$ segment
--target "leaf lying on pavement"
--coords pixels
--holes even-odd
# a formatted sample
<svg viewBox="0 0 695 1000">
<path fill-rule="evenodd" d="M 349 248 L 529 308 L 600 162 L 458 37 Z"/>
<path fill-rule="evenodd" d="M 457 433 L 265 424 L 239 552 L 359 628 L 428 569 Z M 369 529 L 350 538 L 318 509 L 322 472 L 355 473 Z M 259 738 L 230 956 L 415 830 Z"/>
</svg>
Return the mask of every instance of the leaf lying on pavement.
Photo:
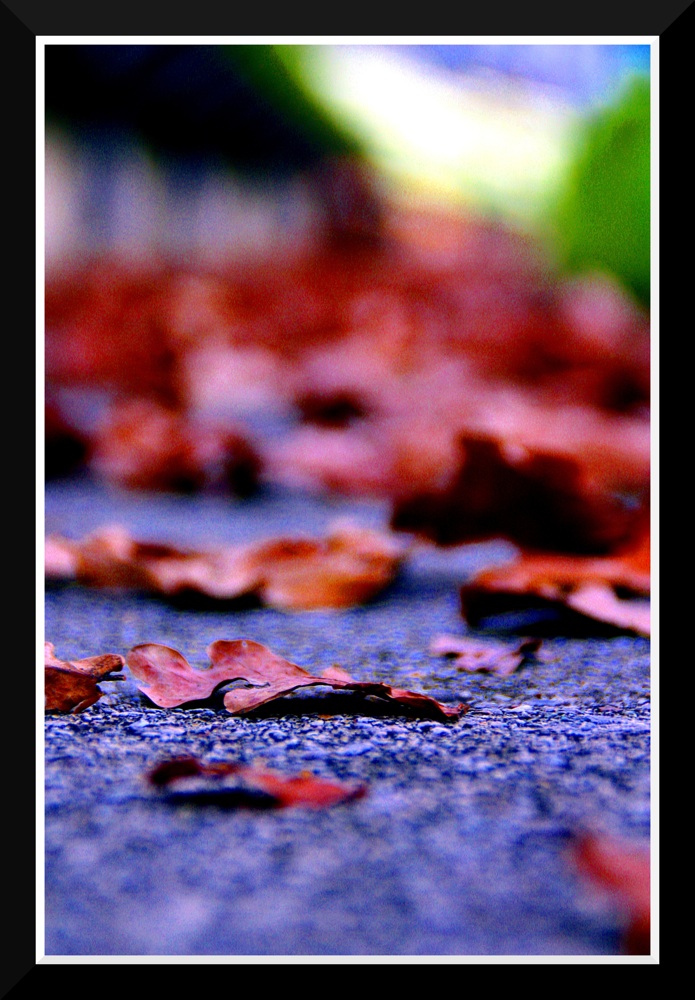
<svg viewBox="0 0 695 1000">
<path fill-rule="evenodd" d="M 324 808 L 363 797 L 367 790 L 364 784 L 344 784 L 317 778 L 307 772 L 287 777 L 257 766 L 242 765 L 231 762 L 205 764 L 193 757 L 181 757 L 161 762 L 148 773 L 150 784 L 165 790 L 169 799 L 199 804 L 210 804 L 229 807 L 240 806 L 263 808 L 298 806 L 313 808 Z"/>
<path fill-rule="evenodd" d="M 75 580 L 86 585 L 137 589 L 169 596 L 195 594 L 214 601 L 236 600 L 253 595 L 270 607 L 298 610 L 351 607 L 368 601 L 393 580 L 407 547 L 387 532 L 343 525 L 337 527 L 324 539 L 296 538 L 275 538 L 243 545 L 221 547 L 205 551 L 183 550 L 171 546 L 137 541 L 122 527 L 106 528 L 78 542 L 57 536 L 49 536 L 46 541 L 45 566 L 47 579 Z"/>
<path fill-rule="evenodd" d="M 628 925 L 623 941 L 623 950 L 629 954 L 650 954 L 650 859 L 648 850 L 603 835 L 585 834 L 579 838 L 573 849 L 573 858 L 580 871 L 598 885 L 614 895 L 627 913 Z"/>
<path fill-rule="evenodd" d="M 255 448 L 242 427 L 218 425 L 190 418 L 183 410 L 164 405 L 145 397 L 120 400 L 112 405 L 96 432 L 91 444 L 90 464 L 97 474 L 126 488 L 191 492 L 208 488 L 225 490 L 240 496 L 250 496 L 257 488 L 261 462 Z"/>
<path fill-rule="evenodd" d="M 509 676 L 523 662 L 532 657 L 541 645 L 541 640 L 537 638 L 527 639 L 515 648 L 500 642 L 488 640 L 478 640 L 460 636 L 442 635 L 432 639 L 429 650 L 431 654 L 453 657 L 455 666 L 459 669 L 471 672 L 489 672 L 502 676 Z"/>
<path fill-rule="evenodd" d="M 124 658 L 117 654 L 106 654 L 75 661 L 61 661 L 54 655 L 54 644 L 45 641 L 45 712 L 76 713 L 82 711 L 96 702 L 104 694 L 97 685 L 97 681 L 122 679 L 120 672 L 125 664 Z"/>
<path fill-rule="evenodd" d="M 159 707 L 173 707 L 208 699 L 223 684 L 245 680 L 248 686 L 232 688 L 224 693 L 224 705 L 231 714 L 246 713 L 300 688 L 321 685 L 354 692 L 365 697 L 373 696 L 400 706 L 417 716 L 456 722 L 467 709 L 468 705 L 447 706 L 425 695 L 393 687 L 384 683 L 355 681 L 339 667 L 331 667 L 321 675 L 315 675 L 275 654 L 265 646 L 250 640 L 216 640 L 206 649 L 212 666 L 204 670 L 194 669 L 178 651 L 161 644 L 142 644 L 131 649 L 127 656 L 127 664 L 141 691 Z"/>
<path fill-rule="evenodd" d="M 481 572 L 461 588 L 462 612 L 469 625 L 475 625 L 490 616 L 525 606 L 544 610 L 564 612 L 585 623 L 600 623 L 623 631 L 645 636 L 650 636 L 650 608 L 647 600 L 650 590 L 649 536 L 645 535 L 636 547 L 611 557 L 556 556 L 522 553 L 516 561 L 504 566 Z"/>
</svg>

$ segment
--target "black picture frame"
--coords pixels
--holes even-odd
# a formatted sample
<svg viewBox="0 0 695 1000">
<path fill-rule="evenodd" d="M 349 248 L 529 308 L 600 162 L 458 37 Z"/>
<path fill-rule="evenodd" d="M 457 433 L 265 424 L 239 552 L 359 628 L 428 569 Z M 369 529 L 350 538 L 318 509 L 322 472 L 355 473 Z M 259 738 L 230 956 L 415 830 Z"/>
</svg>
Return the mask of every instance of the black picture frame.
<svg viewBox="0 0 695 1000">
<path fill-rule="evenodd" d="M 267 35 L 269 12 L 258 9 L 235 13 L 213 0 L 198 0 L 193 6 L 123 1 L 116 5 L 87 5 L 69 0 L 54 5 L 46 0 L 0 0 L 0 34 L 5 152 L 2 158 L 9 271 L 5 285 L 8 330 L 20 370 L 19 393 L 5 394 L 11 408 L 6 447 L 6 468 L 10 485 L 9 517 L 20 525 L 18 540 L 25 541 L 13 563 L 11 584 L 19 602 L 31 606 L 36 590 L 34 547 L 36 482 L 35 439 L 36 212 L 36 39 L 43 36 L 170 36 Z M 669 254 L 667 232 L 676 220 L 687 227 L 689 218 L 679 193 L 686 189 L 686 160 L 679 155 L 680 141 L 675 123 L 682 107 L 684 78 L 694 18 L 692 0 L 653 0 L 639 5 L 586 0 L 580 5 L 511 4 L 477 5 L 462 10 L 458 5 L 428 4 L 426 14 L 419 7 L 399 7 L 397 26 L 384 14 L 352 4 L 343 17 L 329 10 L 299 14 L 293 6 L 272 14 L 273 34 L 291 37 L 305 35 L 398 36 L 404 40 L 430 35 L 548 37 L 635 36 L 659 39 L 660 163 L 669 163 L 668 180 L 660 169 L 660 260 Z M 36 966 L 35 857 L 35 754 L 33 652 L 36 609 L 25 613 L 26 624 L 16 635 L 13 617 L 7 661 L 16 672 L 17 689 L 3 706 L 9 721 L 5 775 L 5 864 L 19 876 L 18 891 L 7 891 L 11 918 L 5 926 L 0 995 L 20 996 L 37 986 L 36 977 L 46 970 Z M 660 279 L 661 324 L 681 306 L 687 260 L 673 258 Z M 25 372 L 35 373 L 25 390 Z"/>
</svg>

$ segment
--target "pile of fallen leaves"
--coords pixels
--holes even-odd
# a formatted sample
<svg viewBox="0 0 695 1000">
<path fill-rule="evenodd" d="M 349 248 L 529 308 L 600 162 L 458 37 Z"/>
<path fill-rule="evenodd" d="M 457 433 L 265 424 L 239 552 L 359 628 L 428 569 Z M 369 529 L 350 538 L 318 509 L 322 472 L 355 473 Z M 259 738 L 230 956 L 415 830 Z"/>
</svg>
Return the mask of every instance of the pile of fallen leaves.
<svg viewBox="0 0 695 1000">
<path fill-rule="evenodd" d="M 396 523 L 427 522 L 433 535 L 446 539 L 484 530 L 529 534 L 529 508 L 538 503 L 551 514 L 543 546 L 571 543 L 609 545 L 626 531 L 631 511 L 647 505 L 649 468 L 649 317 L 611 277 L 600 274 L 562 276 L 535 241 L 488 221 L 464 215 L 418 211 L 385 205 L 377 238 L 367 244 L 317 239 L 299 249 L 212 271 L 153 262 L 138 269 L 117 260 L 91 261 L 88 270 L 53 275 L 46 290 L 46 373 L 57 427 L 60 388 L 101 386 L 112 398 L 98 427 L 74 433 L 74 448 L 100 476 L 131 488 L 174 489 L 222 488 L 242 494 L 267 481 L 391 498 Z M 285 433 L 256 441 L 244 425 L 244 412 L 283 412 L 288 419 Z M 62 438 L 47 433 L 47 468 L 58 468 L 57 448 L 66 450 L 67 413 Z M 518 515 L 500 505 L 498 483 L 509 483 Z M 473 496 L 467 482 L 480 482 L 481 497 Z M 481 522 L 481 505 L 497 497 Z M 577 518 L 581 504 L 592 513 Z"/>
</svg>

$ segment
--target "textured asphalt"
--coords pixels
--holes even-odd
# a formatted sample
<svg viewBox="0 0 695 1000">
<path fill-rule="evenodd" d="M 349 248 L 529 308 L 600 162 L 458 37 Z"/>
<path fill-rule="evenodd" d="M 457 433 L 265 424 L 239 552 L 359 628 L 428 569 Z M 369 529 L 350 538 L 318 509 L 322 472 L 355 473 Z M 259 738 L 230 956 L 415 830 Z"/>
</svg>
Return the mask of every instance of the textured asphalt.
<svg viewBox="0 0 695 1000">
<path fill-rule="evenodd" d="M 510 556 L 510 547 L 497 543 L 417 552 L 388 591 L 368 606 L 343 611 L 291 613 L 272 610 L 212 611 L 173 606 L 152 596 L 119 595 L 68 585 L 46 593 L 46 634 L 60 658 L 75 659 L 155 641 L 178 648 L 193 664 L 206 665 L 205 647 L 215 639 L 251 638 L 315 673 L 338 663 L 359 680 L 379 680 L 472 706 L 458 723 L 446 724 L 383 714 L 328 714 L 327 705 L 315 700 L 253 718 L 235 718 L 221 708 L 163 709 L 148 704 L 131 681 L 102 684 L 107 696 L 81 714 L 45 718 L 45 955 L 54 956 L 384 957 L 617 956 L 626 917 L 614 899 L 592 889 L 571 864 L 570 844 L 577 832 L 596 831 L 648 844 L 650 825 L 650 649 L 648 639 L 634 637 L 546 639 L 539 659 L 506 678 L 458 672 L 450 661 L 428 655 L 429 640 L 439 633 L 464 633 L 456 589 L 472 571 Z M 277 490 L 248 501 L 121 492 L 80 476 L 48 484 L 45 529 L 77 538 L 108 523 L 122 523 L 140 538 L 189 545 L 248 540 L 285 532 L 319 534 L 336 518 L 350 516 L 363 525 L 385 525 L 388 512 L 378 503 L 310 498 Z M 328 809 L 236 810 L 166 803 L 151 791 L 143 776 L 158 761 L 182 753 L 212 760 L 259 762 L 285 774 L 306 770 L 323 777 L 367 783 L 366 797 Z"/>
</svg>

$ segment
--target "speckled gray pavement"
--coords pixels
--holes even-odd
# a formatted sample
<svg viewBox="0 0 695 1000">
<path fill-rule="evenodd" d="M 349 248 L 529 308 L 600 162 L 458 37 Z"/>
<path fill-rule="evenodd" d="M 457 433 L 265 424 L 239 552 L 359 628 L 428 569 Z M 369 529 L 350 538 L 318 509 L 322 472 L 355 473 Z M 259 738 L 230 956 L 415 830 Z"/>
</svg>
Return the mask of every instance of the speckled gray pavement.
<svg viewBox="0 0 695 1000">
<path fill-rule="evenodd" d="M 45 735 L 45 956 L 423 956 L 617 956 L 626 918 L 613 899 L 593 890 L 572 866 L 569 847 L 574 834 L 590 829 L 648 844 L 650 825 L 650 658 L 646 638 L 545 639 L 542 659 L 506 677 L 458 672 L 449 661 L 427 653 L 435 634 L 466 631 L 458 607 L 458 586 L 475 568 L 507 558 L 510 548 L 499 543 L 415 553 L 391 588 L 369 606 L 334 612 L 289 613 L 265 609 L 230 611 L 184 609 L 149 596 L 116 595 L 71 585 L 46 592 L 46 634 L 61 659 L 122 652 L 141 642 L 161 642 L 179 649 L 193 664 L 206 665 L 205 647 L 216 638 L 252 638 L 315 673 L 339 663 L 358 680 L 379 680 L 424 692 L 446 703 L 468 702 L 471 710 L 453 725 L 383 714 L 326 714 L 317 698 L 286 716 L 279 707 L 258 718 L 235 718 L 222 708 L 160 709 L 145 701 L 131 681 L 103 684 L 107 696 L 81 714 L 46 718 Z M 216 497 L 178 497 L 111 491 L 83 476 L 48 484 L 45 530 L 78 537 L 107 523 L 122 523 L 140 538 L 189 545 L 248 540 L 283 532 L 319 534 L 336 518 L 349 516 L 362 525 L 385 525 L 388 512 L 378 503 L 308 498 L 278 490 L 245 502 Z M 143 776 L 159 760 L 184 753 L 205 759 L 262 762 L 285 774 L 306 770 L 322 777 L 366 782 L 367 796 L 329 809 L 238 810 L 171 804 L 153 794 Z"/>
</svg>

